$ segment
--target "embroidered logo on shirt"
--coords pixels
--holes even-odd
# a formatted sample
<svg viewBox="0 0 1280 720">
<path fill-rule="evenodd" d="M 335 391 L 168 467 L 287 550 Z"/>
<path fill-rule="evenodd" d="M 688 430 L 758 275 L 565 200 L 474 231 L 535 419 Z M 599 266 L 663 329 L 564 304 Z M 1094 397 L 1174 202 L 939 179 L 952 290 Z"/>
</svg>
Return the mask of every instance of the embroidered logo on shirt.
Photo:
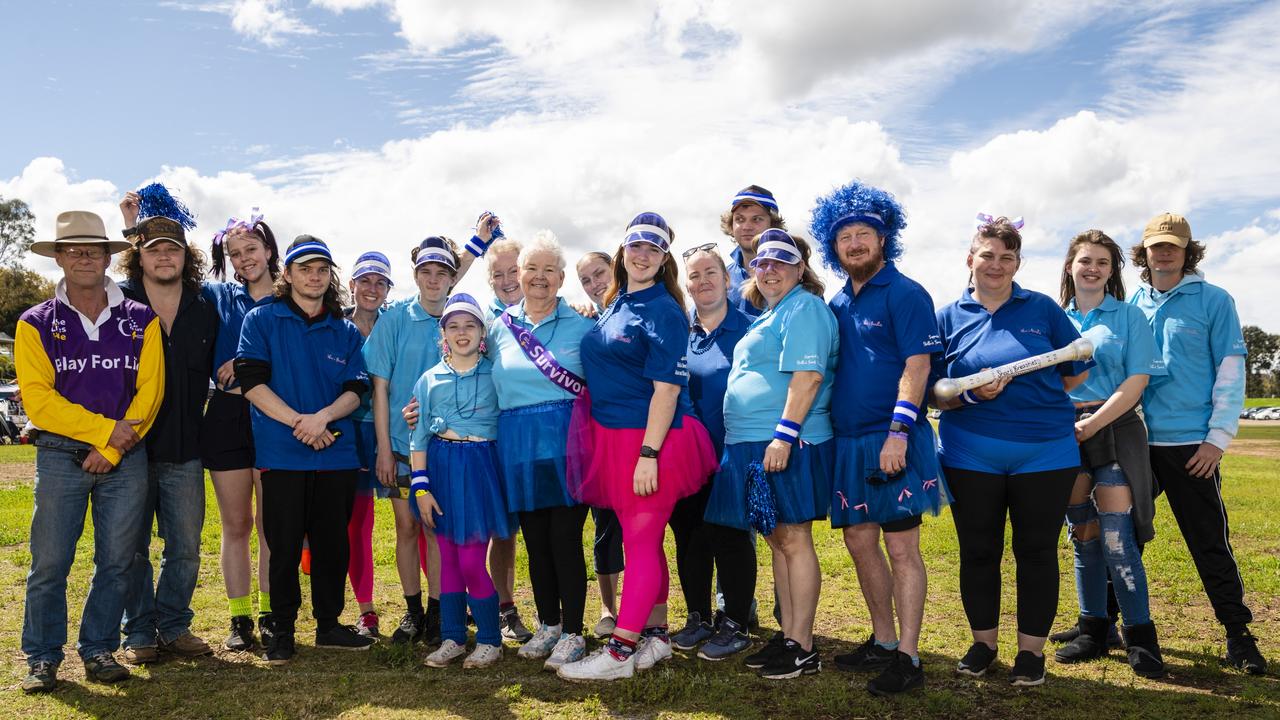
<svg viewBox="0 0 1280 720">
<path fill-rule="evenodd" d="M 883 323 L 880 321 L 868 319 L 861 320 L 861 325 L 868 327 L 883 327 Z"/>
<path fill-rule="evenodd" d="M 118 332 L 123 336 L 133 339 L 137 339 L 142 333 L 142 331 L 132 317 L 127 316 L 120 319 L 117 324 Z"/>
<path fill-rule="evenodd" d="M 1033 334 L 1039 336 L 1044 336 L 1044 331 L 1039 328 L 1021 328 L 1020 331 L 1022 333 Z"/>
<path fill-rule="evenodd" d="M 346 365 L 347 361 L 346 359 L 331 353 L 326 353 L 326 359 L 338 363 L 342 365 Z"/>
<path fill-rule="evenodd" d="M 50 331 L 53 337 L 58 340 L 65 341 L 67 338 L 67 326 L 66 321 L 56 317 L 51 319 L 50 326 Z"/>
</svg>

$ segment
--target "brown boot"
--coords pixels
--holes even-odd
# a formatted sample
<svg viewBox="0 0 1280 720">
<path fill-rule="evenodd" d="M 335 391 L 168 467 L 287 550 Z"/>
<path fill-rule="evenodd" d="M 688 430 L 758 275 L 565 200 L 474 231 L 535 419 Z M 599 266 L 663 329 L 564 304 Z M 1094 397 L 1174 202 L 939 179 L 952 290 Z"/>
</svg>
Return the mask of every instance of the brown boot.
<svg viewBox="0 0 1280 720">
<path fill-rule="evenodd" d="M 161 641 L 161 648 L 165 651 L 183 657 L 192 658 L 212 654 L 212 648 L 202 639 L 189 632 L 185 632 L 171 642 Z"/>
</svg>

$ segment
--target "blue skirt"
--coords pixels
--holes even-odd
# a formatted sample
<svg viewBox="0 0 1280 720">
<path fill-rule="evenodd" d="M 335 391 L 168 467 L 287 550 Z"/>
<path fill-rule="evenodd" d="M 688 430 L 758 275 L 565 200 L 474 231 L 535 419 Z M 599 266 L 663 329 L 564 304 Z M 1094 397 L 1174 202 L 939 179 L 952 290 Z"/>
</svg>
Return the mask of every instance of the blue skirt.
<svg viewBox="0 0 1280 720">
<path fill-rule="evenodd" d="M 380 498 L 389 497 L 390 489 L 384 486 L 376 478 L 376 462 L 377 446 L 376 435 L 373 422 L 353 421 L 357 456 L 360 463 L 360 468 L 358 472 L 356 490 L 357 494 L 368 495 L 372 494 Z"/>
<path fill-rule="evenodd" d="M 473 442 L 448 440 L 437 436 L 431 438 L 427 450 L 427 468 L 432 493 L 444 515 L 435 514 L 436 533 L 444 536 L 456 544 L 486 542 L 491 538 L 507 538 L 513 535 L 517 527 L 515 516 L 508 511 L 496 467 L 496 451 L 494 441 Z M 415 516 L 420 518 L 416 500 L 409 503 Z"/>
<path fill-rule="evenodd" d="M 553 401 L 501 411 L 497 431 L 498 463 L 509 511 L 514 513 L 530 511 L 549 507 L 572 506 L 577 504 L 569 494 L 566 479 L 566 448 L 573 401 Z"/>
<path fill-rule="evenodd" d="M 825 518 L 830 504 L 834 443 L 829 440 L 818 444 L 807 443 L 793 446 L 786 469 L 780 473 L 766 472 L 765 477 L 772 490 L 779 524 L 796 524 Z M 768 442 L 745 442 L 726 445 L 720 464 L 720 469 L 714 478 L 704 517 L 706 522 L 745 530 L 749 528 L 747 494 L 748 466 L 753 462 L 762 461 Z"/>
<path fill-rule="evenodd" d="M 938 462 L 934 435 L 931 425 L 926 421 L 914 426 L 909 436 L 906 457 L 906 469 L 896 476 L 886 477 L 880 469 L 880 453 L 888 432 L 874 432 L 855 437 L 835 437 L 835 467 L 831 504 L 832 527 L 838 528 L 870 522 L 882 524 L 928 513 L 935 515 L 952 501 Z"/>
</svg>

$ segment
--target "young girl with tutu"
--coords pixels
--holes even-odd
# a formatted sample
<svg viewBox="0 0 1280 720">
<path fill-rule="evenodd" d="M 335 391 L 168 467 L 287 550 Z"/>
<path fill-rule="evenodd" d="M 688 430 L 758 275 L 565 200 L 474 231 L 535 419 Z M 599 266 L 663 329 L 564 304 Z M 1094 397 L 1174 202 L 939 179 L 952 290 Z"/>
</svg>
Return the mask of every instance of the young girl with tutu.
<svg viewBox="0 0 1280 720">
<path fill-rule="evenodd" d="M 463 668 L 487 667 L 501 658 L 498 593 L 485 566 L 489 539 L 511 537 L 517 525 L 508 513 L 498 474 L 495 445 L 498 411 L 491 361 L 484 357 L 485 312 L 472 296 L 461 293 L 449 297 L 441 317 L 443 359 L 424 373 L 412 391 L 423 412 L 412 433 L 410 447 L 412 506 L 422 523 L 434 530 L 440 553 L 441 646 L 425 658 L 429 667 L 444 667 L 465 654 L 467 610 L 469 606 L 477 628 L 475 649 L 464 661 Z"/>
</svg>

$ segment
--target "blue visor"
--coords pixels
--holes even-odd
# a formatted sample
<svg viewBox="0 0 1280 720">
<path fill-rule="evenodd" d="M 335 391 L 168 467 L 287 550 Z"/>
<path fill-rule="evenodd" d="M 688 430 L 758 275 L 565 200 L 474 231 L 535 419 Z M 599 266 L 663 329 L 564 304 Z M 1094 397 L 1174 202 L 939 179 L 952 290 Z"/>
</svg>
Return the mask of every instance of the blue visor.
<svg viewBox="0 0 1280 720">
<path fill-rule="evenodd" d="M 756 256 L 749 265 L 754 268 L 762 261 L 767 260 L 779 261 L 791 265 L 801 264 L 803 256 L 794 241 L 788 233 L 780 229 L 772 228 L 761 234 L 756 251 Z"/>
<path fill-rule="evenodd" d="M 286 251 L 284 262 L 286 266 L 295 263 L 305 263 L 317 259 L 323 259 L 333 265 L 333 258 L 326 244 L 316 238 L 296 245 Z"/>
</svg>

